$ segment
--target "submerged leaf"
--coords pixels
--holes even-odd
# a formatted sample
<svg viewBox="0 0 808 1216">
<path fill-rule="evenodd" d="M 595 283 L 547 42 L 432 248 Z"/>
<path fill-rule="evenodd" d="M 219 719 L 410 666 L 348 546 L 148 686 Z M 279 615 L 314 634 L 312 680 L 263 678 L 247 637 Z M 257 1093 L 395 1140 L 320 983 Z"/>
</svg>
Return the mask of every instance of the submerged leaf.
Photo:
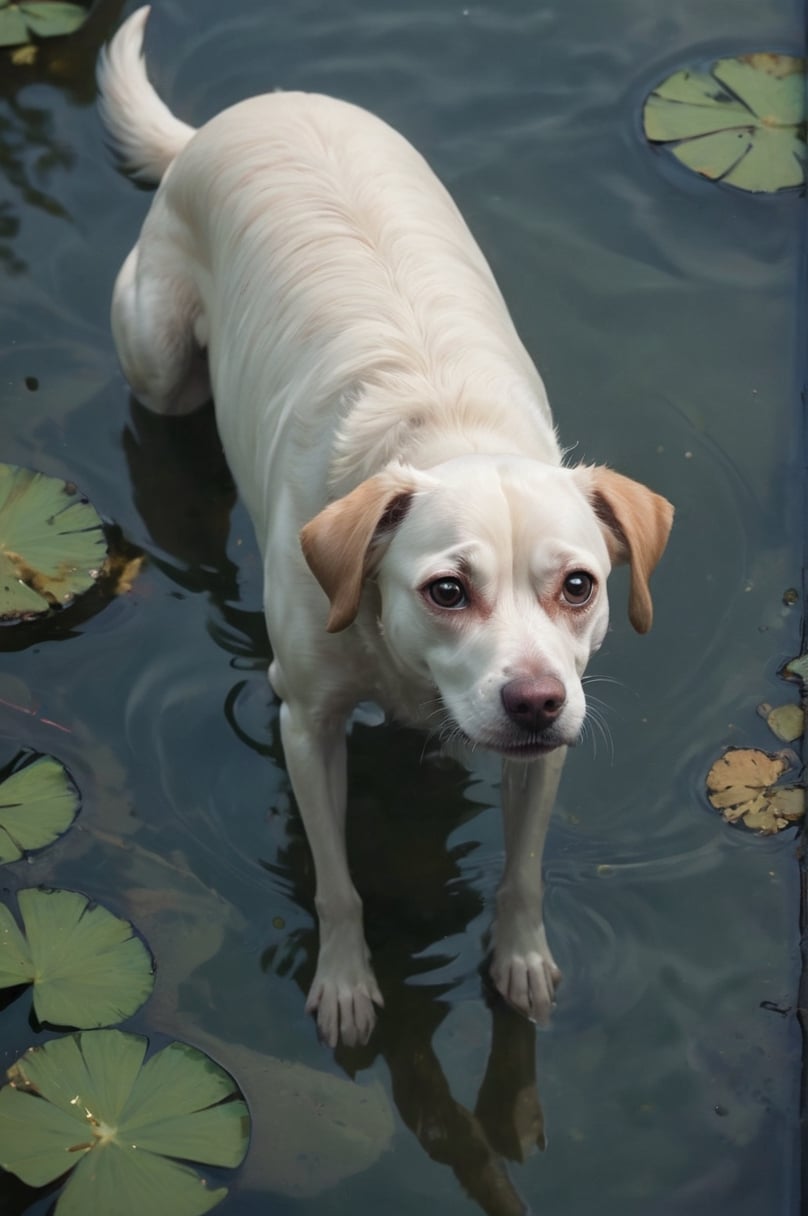
<svg viewBox="0 0 808 1216">
<path fill-rule="evenodd" d="M 708 798 L 712 806 L 721 811 L 727 822 L 734 823 L 740 820 L 747 827 L 767 835 L 780 831 L 803 816 L 805 807 L 805 790 L 800 786 L 780 787 L 774 784 L 789 767 L 789 761 L 781 755 L 774 755 L 755 749 L 729 749 L 710 769 L 706 781 Z"/>
<path fill-rule="evenodd" d="M 771 192 L 801 185 L 805 179 L 806 147 L 806 60 L 787 55 L 759 53 L 716 61 L 709 70 L 680 70 L 658 85 L 646 100 L 643 113 L 644 132 L 649 141 L 666 145 L 678 160 L 701 175 L 751 192 Z"/>
<path fill-rule="evenodd" d="M 42 848 L 56 840 L 72 823 L 79 809 L 80 797 L 64 766 L 52 756 L 41 756 L 32 762 L 16 769 L 0 785 L 0 863 L 18 860 L 25 852 Z"/>
<path fill-rule="evenodd" d="M 39 46 L 32 44 L 28 44 L 19 46 L 10 53 L 10 61 L 16 66 L 24 67 L 32 66 L 36 63 L 39 51 Z"/>
<path fill-rule="evenodd" d="M 74 1168 L 56 1207 L 56 1216 L 85 1216 L 90 1211 L 121 1216 L 200 1216 L 226 1196 L 226 1189 L 211 1190 L 194 1170 L 169 1158 L 211 1165 L 238 1166 L 245 1156 L 249 1137 L 249 1115 L 233 1079 L 199 1050 L 174 1042 L 142 1064 L 148 1040 L 109 1029 L 71 1035 L 30 1050 L 8 1071 L 9 1084 L 0 1091 L 0 1164 L 31 1186 L 43 1186 Z"/>
<path fill-rule="evenodd" d="M 221 1033 L 215 1035 L 197 1022 L 190 1024 L 187 1003 L 181 995 L 189 979 L 202 964 L 222 950 L 229 935 L 242 940 L 246 925 L 232 904 L 202 886 L 191 875 L 175 871 L 170 888 L 163 880 L 164 861 L 135 845 L 138 877 L 145 885 L 127 890 L 135 921 L 142 926 L 160 962 L 160 980 L 149 1008 L 150 1023 L 169 1035 L 186 1034 L 238 1078 L 250 1108 L 256 1150 L 245 1161 L 242 1183 L 247 1190 L 309 1199 L 331 1191 L 347 1178 L 369 1169 L 390 1146 L 396 1129 L 389 1098 L 378 1079 L 366 1085 L 300 1063 L 274 1057 L 243 1043 L 229 1041 L 221 1035 L 232 1012 L 220 990 L 220 1007 L 206 1011 Z"/>
<path fill-rule="evenodd" d="M 16 620 L 28 618 L 68 604 L 77 596 L 95 584 L 106 558 L 106 543 L 101 520 L 90 503 L 80 497 L 74 486 L 25 468 L 0 463 L 0 620 Z"/>
<path fill-rule="evenodd" d="M 73 891 L 28 889 L 19 892 L 18 900 L 26 935 L 20 934 L 7 909 L 0 908 L 0 988 L 31 981 L 35 1014 L 40 1022 L 84 1028 L 106 1026 L 120 1021 L 134 1013 L 152 992 L 154 978 L 150 955 L 130 924 L 98 905 L 92 906 L 85 896 Z"/>
</svg>

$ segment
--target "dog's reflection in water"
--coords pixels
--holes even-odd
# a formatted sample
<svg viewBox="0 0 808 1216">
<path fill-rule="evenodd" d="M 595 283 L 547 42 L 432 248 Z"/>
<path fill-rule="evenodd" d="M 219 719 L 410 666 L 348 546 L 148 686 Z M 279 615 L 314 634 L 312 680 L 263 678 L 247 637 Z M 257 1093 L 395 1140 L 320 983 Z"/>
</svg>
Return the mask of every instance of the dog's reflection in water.
<svg viewBox="0 0 808 1216">
<path fill-rule="evenodd" d="M 536 1147 L 544 1148 L 543 1118 L 536 1081 L 534 1027 L 496 997 L 491 1004 L 492 1034 L 486 1070 L 472 1111 L 454 1098 L 431 1039 L 427 1015 L 419 1028 L 416 1014 L 408 1010 L 406 1000 L 393 1012 L 397 1025 L 382 1033 L 384 1055 L 391 1072 L 395 1101 L 402 1118 L 431 1158 L 449 1166 L 468 1195 L 490 1216 L 512 1216 L 529 1210 L 508 1173 L 507 1161 L 522 1162 Z M 440 1001 L 432 1001 L 433 1018 L 438 1023 L 447 1010 Z"/>
<path fill-rule="evenodd" d="M 452 845 L 447 837 L 478 810 L 463 799 L 465 775 L 459 765 L 430 763 L 417 770 L 423 740 L 405 731 L 357 728 L 351 754 L 356 761 L 349 812 L 349 852 L 356 881 L 365 902 L 368 937 L 386 1003 L 367 1046 L 336 1049 L 336 1059 L 349 1075 L 357 1075 L 381 1056 L 390 1071 L 394 1101 L 402 1119 L 431 1159 L 449 1167 L 466 1193 L 490 1216 L 515 1216 L 530 1210 L 509 1173 L 508 1162 L 521 1162 L 544 1145 L 544 1122 L 536 1082 L 536 1027 L 507 1006 L 490 988 L 484 965 L 480 970 L 480 999 L 488 1001 L 492 1032 L 484 1074 L 473 1108 L 455 1098 L 450 1081 L 451 1060 L 441 1061 L 435 1037 L 452 1011 L 451 982 L 430 984 L 428 969 L 438 968 L 444 976 L 453 961 L 436 943 L 468 934 L 478 917 L 485 923 L 483 899 L 460 865 L 474 845 Z M 306 992 L 317 960 L 317 936 L 313 928 L 290 933 L 280 946 L 266 950 L 264 967 L 291 976 Z M 301 824 L 270 870 L 293 882 L 293 897 L 313 913 L 314 872 Z M 406 786 L 393 776 L 399 768 L 411 777 Z M 362 736 L 372 732 L 372 746 L 362 747 Z"/>
<path fill-rule="evenodd" d="M 431 1159 L 449 1167 L 464 1190 L 487 1216 L 520 1216 L 530 1210 L 509 1173 L 508 1162 L 520 1163 L 545 1146 L 543 1114 L 536 1081 L 536 1028 L 493 993 L 490 999 L 491 1035 L 485 1072 L 472 1110 L 455 1097 L 433 1040 L 437 1031 L 452 1009 L 442 990 L 423 985 L 409 985 L 400 977 L 397 985 L 382 966 L 386 984 L 386 1003 L 368 1046 L 336 1049 L 336 1058 L 350 1075 L 356 1075 L 381 1055 L 390 1072 L 394 1102 L 402 1119 Z M 304 952 L 308 961 L 295 977 L 303 989 L 316 959 L 316 934 L 312 931 L 299 934 L 295 942 L 287 943 L 297 955 Z M 269 951 L 264 960 L 270 965 L 277 961 Z"/>
</svg>

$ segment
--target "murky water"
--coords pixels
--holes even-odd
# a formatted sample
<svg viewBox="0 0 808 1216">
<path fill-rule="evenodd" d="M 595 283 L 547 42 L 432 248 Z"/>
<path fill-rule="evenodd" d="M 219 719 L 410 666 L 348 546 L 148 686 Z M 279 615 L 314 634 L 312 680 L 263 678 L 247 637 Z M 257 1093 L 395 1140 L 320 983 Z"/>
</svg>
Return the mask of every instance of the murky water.
<svg viewBox="0 0 808 1216">
<path fill-rule="evenodd" d="M 510 1213 L 743 1216 L 796 1212 L 798 881 L 794 832 L 764 840 L 727 827 L 708 808 L 701 791 L 708 766 L 727 744 L 778 747 L 754 707 L 796 698 L 776 670 L 799 650 L 801 605 L 785 606 L 782 592 L 800 586 L 803 526 L 798 378 L 799 252 L 805 202 L 794 195 L 760 199 L 704 184 L 645 149 L 638 133 L 645 91 L 678 64 L 751 48 L 800 52 L 801 6 L 794 0 L 603 0 L 599 3 L 411 3 L 166 0 L 152 16 L 147 47 L 155 81 L 180 115 L 196 124 L 238 98 L 277 86 L 329 91 L 373 108 L 416 142 L 449 185 L 493 265 L 526 343 L 543 370 L 565 444 L 651 484 L 679 507 L 672 543 L 655 579 L 656 627 L 646 639 L 634 636 L 623 614 L 626 578 L 614 576 L 612 632 L 591 670 L 610 734 L 584 742 L 568 765 L 546 853 L 548 931 L 566 978 L 552 1025 L 541 1033 L 486 1001 L 479 968 L 502 858 L 495 763 L 481 759 L 471 773 L 432 754 L 421 739 L 390 727 L 354 726 L 351 753 L 350 852 L 387 1007 L 368 1049 L 334 1055 L 318 1044 L 302 1000 L 314 963 L 311 860 L 290 797 L 265 670 L 268 657 L 254 538 L 220 459 L 209 413 L 181 424 L 153 418 L 131 403 L 114 360 L 106 319 L 110 286 L 149 200 L 113 170 L 91 102 L 92 43 L 54 55 L 50 71 L 0 66 L 0 159 L 6 175 L 0 253 L 10 273 L 1 292 L 2 458 L 74 480 L 149 560 L 133 591 L 90 619 L 61 622 L 39 638 L 2 633 L 0 762 L 22 745 L 53 752 L 69 765 L 85 796 L 79 823 L 57 846 L 1 874 L 5 889 L 40 881 L 81 888 L 137 922 L 160 961 L 157 991 L 129 1028 L 187 1037 L 231 1067 L 253 1104 L 257 1128 L 248 1168 L 221 1209 L 224 1216 L 272 1212 Z M 321 1093 L 278 1120 L 270 1057 L 328 1073 Z M 32 1040 L 25 999 L 0 1012 L 1 1062 L 10 1063 Z M 52 1200 L 10 1184 L 11 1212 L 46 1213 Z M 125 5 L 99 0 L 96 27 L 112 29 Z"/>
</svg>

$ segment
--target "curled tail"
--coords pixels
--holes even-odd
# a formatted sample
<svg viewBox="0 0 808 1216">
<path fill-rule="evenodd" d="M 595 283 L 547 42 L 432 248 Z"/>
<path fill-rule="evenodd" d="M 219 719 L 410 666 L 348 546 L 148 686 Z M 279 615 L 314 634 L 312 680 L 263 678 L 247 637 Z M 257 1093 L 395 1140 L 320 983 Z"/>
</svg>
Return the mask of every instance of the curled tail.
<svg viewBox="0 0 808 1216">
<path fill-rule="evenodd" d="M 195 129 L 177 119 L 158 96 L 148 79 L 143 56 L 143 32 L 150 10 L 147 5 L 138 9 L 119 29 L 99 60 L 97 78 L 100 94 L 99 107 L 102 120 L 127 172 L 139 180 L 156 183 L 161 179 L 173 160 L 195 133 Z"/>
</svg>

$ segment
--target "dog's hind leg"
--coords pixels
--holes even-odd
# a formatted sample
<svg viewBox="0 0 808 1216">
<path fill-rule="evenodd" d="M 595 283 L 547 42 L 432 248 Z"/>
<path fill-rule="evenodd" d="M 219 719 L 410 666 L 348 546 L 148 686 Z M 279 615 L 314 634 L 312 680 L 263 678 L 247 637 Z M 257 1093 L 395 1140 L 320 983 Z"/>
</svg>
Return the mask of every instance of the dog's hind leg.
<svg viewBox="0 0 808 1216">
<path fill-rule="evenodd" d="M 111 317 L 114 340 L 123 372 L 136 398 L 155 412 L 175 415 L 190 413 L 210 399 L 211 393 L 207 364 L 205 322 L 199 297 L 175 251 L 164 242 L 151 242 L 143 236 L 126 259 L 116 281 Z"/>
</svg>

